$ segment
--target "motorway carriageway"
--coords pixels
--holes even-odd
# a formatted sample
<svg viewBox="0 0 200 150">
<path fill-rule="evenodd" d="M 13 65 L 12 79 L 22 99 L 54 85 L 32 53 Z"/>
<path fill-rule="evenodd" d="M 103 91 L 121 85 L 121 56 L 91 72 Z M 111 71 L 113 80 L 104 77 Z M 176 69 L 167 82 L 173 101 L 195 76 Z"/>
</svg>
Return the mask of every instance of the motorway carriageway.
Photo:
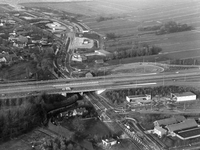
<svg viewBox="0 0 200 150">
<path fill-rule="evenodd" d="M 35 92 L 42 92 L 53 93 L 51 92 L 59 93 L 61 92 L 72 93 L 80 91 L 84 92 L 89 91 L 93 91 L 101 89 L 111 89 L 116 88 L 114 89 L 133 87 L 147 86 L 152 85 L 152 86 L 158 83 L 161 84 L 164 82 L 168 83 L 169 82 L 173 84 L 174 83 L 178 83 L 178 80 L 184 81 L 184 82 L 192 80 L 193 81 L 198 81 L 200 77 L 200 71 L 196 72 L 183 73 L 163 74 L 159 74 L 144 76 L 131 76 L 125 77 L 127 76 L 108 78 L 103 79 L 99 79 L 96 81 L 89 81 L 73 83 L 68 83 L 64 84 L 65 80 L 63 81 L 58 80 L 54 80 L 54 84 L 52 83 L 32 84 L 28 84 L 22 85 L 18 84 L 16 85 L 12 85 L 12 84 L 8 86 L 7 84 L 1 85 L 0 86 L 0 94 L 4 94 L 13 93 L 18 94 L 16 93 Z M 70 87 L 72 89 L 70 90 L 64 90 L 62 89 L 66 87 Z M 87 78 L 82 78 L 83 81 Z"/>
<path fill-rule="evenodd" d="M 191 70 L 182 71 L 178 73 L 176 72 L 166 72 L 160 73 L 142 74 L 126 74 L 114 75 L 97 77 L 85 78 L 80 78 L 62 79 L 51 80 L 39 81 L 28 82 L 10 83 L 4 83 L 0 84 L 0 89 L 3 88 L 10 88 L 24 86 L 28 87 L 29 86 L 38 86 L 36 87 L 42 86 L 46 87 L 53 86 L 69 86 L 74 87 L 84 85 L 95 84 L 104 82 L 108 82 L 113 81 L 111 82 L 124 81 L 128 81 L 133 80 L 131 81 L 147 80 L 159 78 L 164 77 L 162 78 L 167 78 L 172 77 L 170 78 L 186 77 L 188 78 L 189 76 L 200 75 L 200 70 L 198 69 L 192 69 L 194 70 L 189 69 Z"/>
</svg>

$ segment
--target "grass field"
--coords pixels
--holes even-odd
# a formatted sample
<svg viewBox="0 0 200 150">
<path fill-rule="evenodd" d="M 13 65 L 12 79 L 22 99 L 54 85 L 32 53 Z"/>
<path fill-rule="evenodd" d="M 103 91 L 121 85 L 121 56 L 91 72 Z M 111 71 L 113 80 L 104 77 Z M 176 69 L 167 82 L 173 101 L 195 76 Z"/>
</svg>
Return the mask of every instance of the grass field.
<svg viewBox="0 0 200 150">
<path fill-rule="evenodd" d="M 170 0 L 166 1 L 162 0 L 122 0 L 109 0 L 105 1 L 95 0 L 89 2 L 85 2 L 45 3 L 23 4 L 26 6 L 31 6 L 50 7 L 50 8 L 62 10 L 76 14 L 82 14 L 81 18 L 79 18 L 93 30 L 98 32 L 102 34 L 110 33 L 114 33 L 121 36 L 114 41 L 110 40 L 106 41 L 106 50 L 111 51 L 111 52 L 124 47 L 131 48 L 135 40 L 141 43 L 147 43 L 151 45 L 157 45 L 163 49 L 162 53 L 162 58 L 172 59 L 177 58 L 182 59 L 189 58 L 193 58 L 200 59 L 200 0 Z M 138 36 L 142 32 L 138 31 L 138 27 L 147 26 L 158 25 L 161 23 L 169 22 L 167 21 L 175 21 L 181 23 L 186 23 L 195 27 L 195 31 L 189 31 L 185 32 L 162 35 L 147 34 Z M 114 17 L 110 20 L 98 22 L 96 21 L 100 16 L 107 17 Z M 154 57 L 160 57 L 159 55 Z"/>
</svg>

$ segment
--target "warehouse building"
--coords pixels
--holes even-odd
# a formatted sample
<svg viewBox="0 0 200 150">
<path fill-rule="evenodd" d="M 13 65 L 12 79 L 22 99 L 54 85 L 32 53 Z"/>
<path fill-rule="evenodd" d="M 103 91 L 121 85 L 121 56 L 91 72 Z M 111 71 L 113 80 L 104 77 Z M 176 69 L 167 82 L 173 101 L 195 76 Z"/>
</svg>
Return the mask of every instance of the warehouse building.
<svg viewBox="0 0 200 150">
<path fill-rule="evenodd" d="M 190 92 L 185 92 L 183 93 L 171 93 L 171 96 L 172 100 L 176 101 L 177 102 L 182 102 L 196 100 L 196 95 L 194 93 Z"/>
</svg>

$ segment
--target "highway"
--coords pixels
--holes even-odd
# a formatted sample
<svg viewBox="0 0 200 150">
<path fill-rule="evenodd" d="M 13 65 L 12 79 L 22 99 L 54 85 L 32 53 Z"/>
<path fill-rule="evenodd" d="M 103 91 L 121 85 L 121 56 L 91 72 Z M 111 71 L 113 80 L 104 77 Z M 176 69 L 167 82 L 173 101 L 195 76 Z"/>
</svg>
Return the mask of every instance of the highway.
<svg viewBox="0 0 200 150">
<path fill-rule="evenodd" d="M 200 76 L 200 72 L 199 68 L 194 70 L 188 70 L 180 72 L 169 72 L 154 74 L 146 74 L 141 75 L 127 74 L 116 75 L 100 77 L 86 78 L 60 79 L 45 81 L 21 82 L 23 83 L 10 83 L 0 84 L 0 97 L 5 96 L 8 94 L 13 94 L 17 95 L 33 93 L 43 93 L 41 92 L 50 93 L 73 93 L 80 92 L 95 91 L 103 89 L 114 89 L 129 88 L 146 87 L 150 86 L 171 85 L 180 83 L 193 82 L 199 82 Z M 69 90 L 65 90 L 66 86 L 72 88 Z"/>
</svg>

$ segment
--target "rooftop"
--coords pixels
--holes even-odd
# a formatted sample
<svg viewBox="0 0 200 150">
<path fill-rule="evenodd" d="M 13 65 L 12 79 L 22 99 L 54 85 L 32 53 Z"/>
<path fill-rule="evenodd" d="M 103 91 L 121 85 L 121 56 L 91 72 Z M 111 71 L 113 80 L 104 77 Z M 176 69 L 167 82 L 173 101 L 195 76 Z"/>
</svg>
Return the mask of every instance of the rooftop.
<svg viewBox="0 0 200 150">
<path fill-rule="evenodd" d="M 133 95 L 127 96 L 125 97 L 132 98 L 141 98 L 149 96 L 150 95 L 145 94 L 143 95 Z"/>
<path fill-rule="evenodd" d="M 193 138 L 198 137 L 200 136 L 200 128 L 198 127 L 194 127 L 192 128 L 188 128 L 184 130 L 176 131 L 174 132 L 183 139 L 189 139 Z"/>
<path fill-rule="evenodd" d="M 186 96 L 191 96 L 196 95 L 194 93 L 190 92 L 186 92 L 182 93 L 171 93 L 179 97 Z"/>
<path fill-rule="evenodd" d="M 167 126 L 168 130 L 172 132 L 175 131 L 188 128 L 195 127 L 197 126 L 197 124 L 195 120 L 193 119 L 187 119 L 182 122 L 176 124 L 172 124 Z"/>
<path fill-rule="evenodd" d="M 157 121 L 159 125 L 169 125 L 177 123 L 182 121 L 186 119 L 184 116 L 175 116 L 173 117 L 164 119 L 158 120 Z"/>
</svg>

